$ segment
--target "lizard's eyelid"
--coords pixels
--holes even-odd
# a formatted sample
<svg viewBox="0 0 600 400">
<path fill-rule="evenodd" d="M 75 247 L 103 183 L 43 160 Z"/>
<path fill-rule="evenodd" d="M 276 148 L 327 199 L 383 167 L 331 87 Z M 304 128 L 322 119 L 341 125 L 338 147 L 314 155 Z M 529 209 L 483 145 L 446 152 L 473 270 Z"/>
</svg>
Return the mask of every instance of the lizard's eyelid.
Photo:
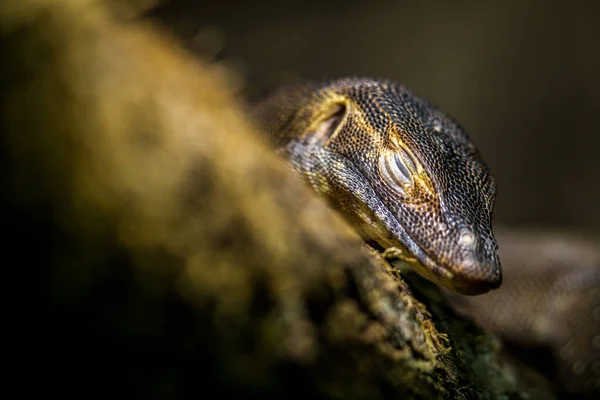
<svg viewBox="0 0 600 400">
<path fill-rule="evenodd" d="M 314 140 L 317 140 L 325 145 L 326 143 L 332 136 L 336 131 L 339 126 L 342 122 L 346 113 L 346 106 L 342 104 L 338 104 L 330 115 L 326 118 L 321 121 L 311 134 Z"/>
<path fill-rule="evenodd" d="M 411 167 L 414 167 L 414 164 L 408 155 L 396 151 L 381 155 L 379 163 L 379 167 L 382 178 L 394 189 L 405 194 L 405 190 L 413 184 L 413 172 L 411 172 Z M 406 160 L 410 160 L 409 164 Z"/>
<path fill-rule="evenodd" d="M 390 168 L 396 177 L 402 182 L 410 182 L 412 174 L 411 173 L 403 158 L 399 154 L 395 153 L 393 157 L 393 163 Z"/>
<path fill-rule="evenodd" d="M 399 149 L 397 152 L 396 156 L 397 160 L 398 163 L 403 165 L 403 167 L 408 169 L 408 176 L 412 178 L 412 174 L 417 172 L 417 167 L 414 160 L 413 159 L 404 149 Z"/>
</svg>

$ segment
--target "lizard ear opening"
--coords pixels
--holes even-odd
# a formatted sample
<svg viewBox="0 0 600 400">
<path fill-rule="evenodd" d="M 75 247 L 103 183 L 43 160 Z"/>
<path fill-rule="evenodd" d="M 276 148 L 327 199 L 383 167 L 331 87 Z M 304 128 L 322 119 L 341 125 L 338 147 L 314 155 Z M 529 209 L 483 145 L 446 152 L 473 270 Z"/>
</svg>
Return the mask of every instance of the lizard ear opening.
<svg viewBox="0 0 600 400">
<path fill-rule="evenodd" d="M 341 125 L 346 114 L 347 108 L 345 104 L 338 103 L 332 108 L 331 112 L 317 124 L 311 135 L 314 139 L 314 140 L 326 145 L 329 140 L 336 132 Z"/>
</svg>

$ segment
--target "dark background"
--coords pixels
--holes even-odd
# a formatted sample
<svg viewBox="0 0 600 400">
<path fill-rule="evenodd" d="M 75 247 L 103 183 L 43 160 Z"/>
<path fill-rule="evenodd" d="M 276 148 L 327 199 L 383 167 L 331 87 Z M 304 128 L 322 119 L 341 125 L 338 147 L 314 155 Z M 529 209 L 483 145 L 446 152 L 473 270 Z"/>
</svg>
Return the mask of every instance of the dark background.
<svg viewBox="0 0 600 400">
<path fill-rule="evenodd" d="M 533 225 L 545 227 L 569 227 L 595 232 L 600 232 L 600 2 L 502 1 L 342 1 L 311 1 L 293 2 L 224 0 L 207 2 L 178 0 L 165 3 L 150 14 L 178 35 L 184 44 L 203 57 L 222 64 L 232 71 L 244 93 L 250 97 L 268 88 L 297 79 L 364 75 L 390 78 L 405 84 L 418 94 L 436 103 L 459 121 L 471 135 L 497 179 L 499 190 L 495 214 L 495 221 L 515 225 Z"/>
</svg>

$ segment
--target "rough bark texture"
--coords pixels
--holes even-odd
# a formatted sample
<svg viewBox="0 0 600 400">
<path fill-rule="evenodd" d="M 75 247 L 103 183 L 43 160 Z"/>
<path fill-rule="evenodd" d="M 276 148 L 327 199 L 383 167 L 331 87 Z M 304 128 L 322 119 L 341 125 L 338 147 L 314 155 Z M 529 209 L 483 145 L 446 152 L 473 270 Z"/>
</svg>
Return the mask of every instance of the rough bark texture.
<svg viewBox="0 0 600 400">
<path fill-rule="evenodd" d="M 25 280 L 19 299 L 30 298 L 34 303 L 23 311 L 29 321 L 19 326 L 38 337 L 24 347 L 39 369 L 31 378 L 48 392 L 88 397 L 105 393 L 165 398 L 237 395 L 296 398 L 552 398 L 543 379 L 504 357 L 497 342 L 452 312 L 436 287 L 425 283 L 409 289 L 397 272 L 362 244 L 354 232 L 305 187 L 259 139 L 219 70 L 194 60 L 151 26 L 116 18 L 97 1 L 14 1 L 8 1 L 2 13 L 2 156 L 3 204 L 10 233 L 5 257 L 17 259 Z"/>
</svg>

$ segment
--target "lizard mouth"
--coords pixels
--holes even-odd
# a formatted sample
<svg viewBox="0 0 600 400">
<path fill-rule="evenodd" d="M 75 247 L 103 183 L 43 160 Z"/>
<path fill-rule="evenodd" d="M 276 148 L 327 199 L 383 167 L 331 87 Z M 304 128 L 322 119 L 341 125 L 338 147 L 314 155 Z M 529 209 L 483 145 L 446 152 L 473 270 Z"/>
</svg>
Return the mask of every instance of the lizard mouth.
<svg viewBox="0 0 600 400">
<path fill-rule="evenodd" d="M 486 293 L 500 285 L 500 281 L 496 279 L 484 279 L 470 274 L 474 266 L 469 264 L 453 266 L 443 262 L 436 257 L 429 254 L 412 236 L 402 224 L 400 219 L 394 215 L 374 191 L 361 199 L 364 205 L 358 213 L 361 221 L 361 230 L 364 237 L 375 242 L 383 249 L 387 258 L 398 259 L 415 270 L 421 275 L 433 282 L 451 291 L 465 295 L 478 295 Z"/>
<path fill-rule="evenodd" d="M 491 282 L 486 280 L 474 279 L 467 274 L 461 271 L 469 268 L 465 266 L 458 266 L 454 267 L 445 265 L 431 256 L 420 246 L 416 242 L 405 230 L 406 235 L 397 239 L 401 244 L 394 244 L 392 248 L 387 248 L 385 252 L 391 258 L 395 258 L 410 266 L 420 274 L 435 283 L 453 292 L 465 295 L 478 295 L 486 293 L 499 286 L 499 282 Z M 394 250 L 395 248 L 400 250 L 397 252 Z M 399 224 L 397 219 L 394 221 Z"/>
</svg>

